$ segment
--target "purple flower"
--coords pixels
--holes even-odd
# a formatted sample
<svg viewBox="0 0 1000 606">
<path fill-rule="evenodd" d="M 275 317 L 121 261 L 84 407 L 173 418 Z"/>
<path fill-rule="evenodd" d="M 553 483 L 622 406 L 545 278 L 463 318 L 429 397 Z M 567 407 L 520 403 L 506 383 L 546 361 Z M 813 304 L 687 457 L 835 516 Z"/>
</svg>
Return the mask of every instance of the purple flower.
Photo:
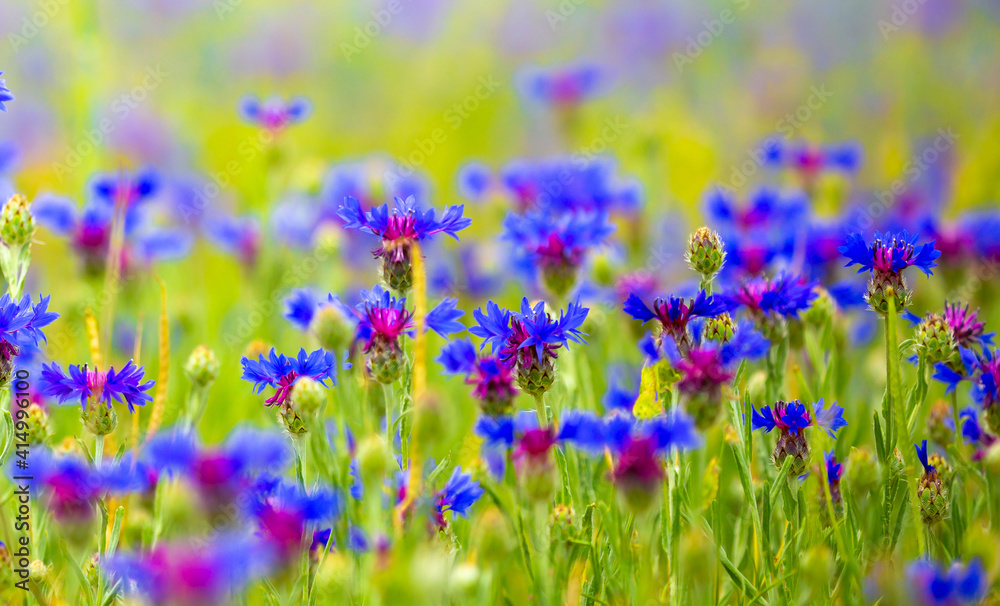
<svg viewBox="0 0 1000 606">
<path fill-rule="evenodd" d="M 810 282 L 783 272 L 774 278 L 761 277 L 745 280 L 736 288 L 719 297 L 731 310 L 742 306 L 754 320 L 760 320 L 773 313 L 784 317 L 797 317 L 799 312 L 808 308 L 818 295 L 816 282 Z"/>
<path fill-rule="evenodd" d="M 136 219 L 131 214 L 134 209 L 151 199 L 161 189 L 161 178 L 153 169 L 147 168 L 133 174 L 123 171 L 94 174 L 90 182 L 90 190 L 95 201 L 109 208 L 126 208 L 126 223 L 127 229 Z"/>
<path fill-rule="evenodd" d="M 518 88 L 522 96 L 531 101 L 558 107 L 575 106 L 600 94 L 608 87 L 608 78 L 601 68 L 594 64 L 583 64 L 559 66 L 549 68 L 533 67 L 523 69 L 517 76 Z"/>
<path fill-rule="evenodd" d="M 9 361 L 18 354 L 20 348 L 33 346 L 38 344 L 40 339 L 45 341 L 45 335 L 40 329 L 50 324 L 57 318 L 59 314 L 47 311 L 49 297 L 40 297 L 37 304 L 32 305 L 30 295 L 25 294 L 18 303 L 11 298 L 9 293 L 5 293 L 0 299 L 0 361 Z"/>
<path fill-rule="evenodd" d="M 839 486 L 842 473 L 842 463 L 838 462 L 834 453 L 831 451 L 829 452 L 824 452 L 824 458 L 826 466 L 827 477 L 831 488 Z"/>
<path fill-rule="evenodd" d="M 665 300 L 660 298 L 654 299 L 652 310 L 633 292 L 625 302 L 623 310 L 635 319 L 643 323 L 656 319 L 660 322 L 664 333 L 672 338 L 683 353 L 691 346 L 691 337 L 688 331 L 688 325 L 691 319 L 698 317 L 707 318 L 714 318 L 727 310 L 726 303 L 720 298 L 708 294 L 702 289 L 695 298 L 686 300 L 680 297 L 672 296 Z"/>
<path fill-rule="evenodd" d="M 489 344 L 494 352 L 500 347 L 500 359 L 510 368 L 518 364 L 530 366 L 533 361 L 542 363 L 558 356 L 554 351 L 570 342 L 584 343 L 583 334 L 579 329 L 590 310 L 577 303 L 570 303 L 565 311 L 561 311 L 558 320 L 553 319 L 545 310 L 545 301 L 540 301 L 532 308 L 527 298 L 523 298 L 520 312 L 512 312 L 501 308 L 492 301 L 488 301 L 486 315 L 480 308 L 472 313 L 479 325 L 468 329 L 471 333 L 484 339 L 480 349 Z"/>
<path fill-rule="evenodd" d="M 985 597 L 989 582 L 986 571 L 978 558 L 975 558 L 966 565 L 957 562 L 948 568 L 927 559 L 916 560 L 908 566 L 906 572 L 910 594 L 920 606 L 949 606 L 975 603 Z"/>
<path fill-rule="evenodd" d="M 843 418 L 843 408 L 834 403 L 827 410 L 821 398 L 815 405 L 812 414 L 803 404 L 796 400 L 787 403 L 779 401 L 773 406 L 764 406 L 758 411 L 752 407 L 752 430 L 762 429 L 766 434 L 777 428 L 783 434 L 790 434 L 797 435 L 801 429 L 811 426 L 821 426 L 831 437 L 835 437 L 836 432 L 848 424 Z"/>
<path fill-rule="evenodd" d="M 991 346 L 994 333 L 985 333 L 985 324 L 978 319 L 978 309 L 970 312 L 968 304 L 962 306 L 958 303 L 951 303 L 945 302 L 943 317 L 952 330 L 957 344 L 966 348 Z"/>
<path fill-rule="evenodd" d="M 2 78 L 0 78 L 0 111 L 6 112 L 6 108 L 4 104 L 15 99 L 10 90 L 6 86 L 5 80 Z M 2 76 L 4 72 L 0 69 L 0 76 Z"/>
<path fill-rule="evenodd" d="M 858 273 L 867 272 L 898 275 L 903 269 L 915 265 L 928 276 L 932 275 L 931 269 L 936 266 L 935 260 L 942 254 L 934 248 L 934 242 L 917 245 L 919 234 L 911 236 L 905 231 L 896 234 L 876 232 L 873 243 L 869 246 L 860 234 L 849 235 L 844 246 L 839 247 L 840 252 L 849 259 L 846 268 L 856 264 L 860 266 Z"/>
<path fill-rule="evenodd" d="M 200 541 L 194 544 L 161 544 L 149 551 L 136 553 L 120 552 L 105 558 L 100 565 L 112 585 L 119 580 L 124 592 L 137 594 L 156 604 L 190 604 L 196 606 L 207 606 L 226 602 L 228 597 L 241 591 L 255 579 L 266 574 L 271 564 L 272 554 L 251 537 L 239 534 L 223 534 L 208 542 Z"/>
<path fill-rule="evenodd" d="M 286 102 L 277 96 L 273 96 L 264 101 L 251 94 L 240 99 L 239 110 L 240 117 L 247 122 L 271 131 L 279 131 L 290 125 L 303 121 L 307 118 L 311 110 L 311 105 L 308 99 L 301 97 L 294 97 Z"/>
<path fill-rule="evenodd" d="M 976 361 L 974 368 L 975 373 L 972 388 L 972 397 L 984 410 L 1000 404 L 1000 356 L 994 351 L 983 349 L 982 354 Z"/>
<path fill-rule="evenodd" d="M 113 401 L 127 404 L 130 412 L 134 412 L 134 406 L 142 406 L 153 398 L 146 392 L 155 384 L 152 380 L 142 383 L 144 368 L 135 366 L 130 360 L 119 372 L 111 366 L 107 371 L 89 370 L 86 364 L 79 366 L 67 366 L 68 375 L 55 363 L 42 366 L 41 385 L 43 394 L 56 398 L 60 404 L 76 399 L 85 410 L 89 399 L 103 403 L 110 408 Z"/>
<path fill-rule="evenodd" d="M 561 293 L 568 291 L 574 280 L 576 272 L 583 263 L 590 251 L 604 244 L 615 230 L 615 226 L 608 219 L 607 212 L 561 212 L 547 208 L 530 211 L 523 215 L 511 213 L 504 219 L 501 240 L 509 243 L 514 265 L 532 279 L 539 270 L 547 284 Z"/>
<path fill-rule="evenodd" d="M 399 197 L 395 198 L 395 207 L 390 211 L 388 203 L 367 212 L 363 211 L 358 200 L 348 196 L 338 211 L 339 216 L 346 222 L 345 229 L 355 229 L 381 237 L 382 246 L 374 252 L 376 257 L 388 257 L 395 261 L 402 261 L 409 252 L 410 243 L 423 240 L 440 233 L 444 233 L 458 240 L 457 233 L 471 225 L 471 220 L 463 217 L 464 205 L 446 207 L 440 220 L 436 219 L 434 209 L 422 210 L 412 195 L 404 200 Z"/>
<path fill-rule="evenodd" d="M 474 481 L 468 473 L 463 473 L 461 467 L 456 467 L 444 488 L 437 493 L 435 500 L 435 515 L 438 526 L 444 528 L 447 524 L 443 515 L 449 511 L 456 515 L 467 517 L 469 509 L 485 492 L 478 482 Z"/>
<path fill-rule="evenodd" d="M 266 387 L 276 388 L 276 393 L 266 400 L 266 405 L 286 405 L 288 398 L 297 379 L 301 377 L 308 377 L 327 387 L 328 379 L 336 386 L 337 359 L 334 353 L 318 349 L 307 355 L 303 347 L 295 358 L 288 358 L 283 354 L 277 355 L 273 347 L 266 359 L 262 353 L 256 361 L 243 356 L 241 360 L 243 373 L 241 378 L 254 384 L 253 391 L 258 394 Z"/>
</svg>

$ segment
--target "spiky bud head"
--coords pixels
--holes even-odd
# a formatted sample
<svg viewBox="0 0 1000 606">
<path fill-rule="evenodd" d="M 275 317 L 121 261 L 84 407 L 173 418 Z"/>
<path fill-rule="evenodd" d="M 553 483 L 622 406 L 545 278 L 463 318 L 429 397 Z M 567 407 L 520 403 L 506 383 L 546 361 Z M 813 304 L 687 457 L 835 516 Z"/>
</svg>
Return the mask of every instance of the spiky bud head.
<svg viewBox="0 0 1000 606">
<path fill-rule="evenodd" d="M 277 415 L 280 423 L 290 435 L 294 437 L 303 435 L 308 432 L 308 425 L 306 421 L 290 403 L 286 403 L 278 407 Z"/>
<path fill-rule="evenodd" d="M 84 409 L 81 418 L 86 429 L 95 436 L 104 436 L 113 432 L 116 428 L 118 424 L 117 413 L 110 407 L 92 398 Z"/>
<path fill-rule="evenodd" d="M 203 388 L 208 387 L 214 383 L 218 376 L 220 371 L 220 363 L 213 350 L 204 345 L 198 345 L 192 351 L 187 360 L 183 369 L 186 376 L 193 386 Z"/>
<path fill-rule="evenodd" d="M 22 194 L 14 194 L 7 202 L 0 214 L 0 239 L 12 249 L 19 249 L 30 241 L 36 229 L 34 219 L 30 212 L 28 200 Z"/>
<path fill-rule="evenodd" d="M 924 474 L 918 481 L 917 489 L 921 519 L 924 524 L 932 525 L 943 520 L 948 517 L 950 510 L 950 505 L 948 497 L 948 490 L 938 473 L 931 471 Z"/>
<path fill-rule="evenodd" d="M 779 435 L 772 457 L 774 464 L 780 469 L 788 457 L 793 459 L 788 474 L 788 478 L 795 478 L 804 474 L 807 468 L 810 450 L 804 431 L 801 430 L 795 433 L 783 432 Z"/>
<path fill-rule="evenodd" d="M 898 273 L 891 273 L 875 272 L 869 281 L 868 288 L 865 298 L 872 310 L 884 316 L 888 314 L 890 298 L 895 301 L 895 310 L 898 314 L 908 307 L 911 299 L 911 292 L 904 278 Z"/>
<path fill-rule="evenodd" d="M 705 339 L 721 343 L 727 343 L 735 336 L 736 326 L 731 316 L 727 311 L 718 316 L 706 320 L 703 334 Z"/>
<path fill-rule="evenodd" d="M 369 352 L 368 365 L 371 376 L 377 382 L 383 384 L 390 384 L 401 378 L 408 359 L 402 350 L 390 344 L 375 344 Z"/>
<path fill-rule="evenodd" d="M 540 363 L 533 355 L 527 363 L 519 360 L 516 368 L 515 379 L 518 386 L 523 392 L 536 397 L 542 395 L 550 389 L 555 379 L 555 368 L 552 360 L 545 356 Z"/>
<path fill-rule="evenodd" d="M 27 416 L 25 420 L 27 427 L 25 431 L 27 439 L 28 444 L 43 444 L 47 443 L 51 435 L 51 431 L 48 414 L 43 408 L 36 403 L 33 402 L 26 408 Z"/>
<path fill-rule="evenodd" d="M 389 288 L 404 297 L 411 289 L 413 284 L 413 269 L 412 265 L 410 247 L 406 246 L 405 251 L 401 258 L 396 260 L 393 255 L 387 255 L 383 257 L 382 274 L 382 279 Z"/>
<path fill-rule="evenodd" d="M 723 242 L 717 233 L 707 227 L 701 227 L 690 236 L 685 258 L 691 269 L 700 274 L 706 279 L 711 279 L 724 265 L 726 258 Z"/>
<path fill-rule="evenodd" d="M 919 353 L 924 356 L 928 364 L 936 364 L 950 359 L 956 350 L 956 345 L 952 329 L 943 316 L 932 314 L 918 325 L 915 334 L 916 345 Z"/>
</svg>

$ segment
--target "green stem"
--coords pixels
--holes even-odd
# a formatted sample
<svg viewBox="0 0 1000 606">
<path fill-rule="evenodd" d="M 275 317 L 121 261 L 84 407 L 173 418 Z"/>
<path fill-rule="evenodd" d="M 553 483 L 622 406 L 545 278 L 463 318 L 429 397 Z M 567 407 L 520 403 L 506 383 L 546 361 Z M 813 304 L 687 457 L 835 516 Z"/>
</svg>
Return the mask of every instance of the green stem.
<svg viewBox="0 0 1000 606">
<path fill-rule="evenodd" d="M 102 462 L 104 449 L 105 435 L 99 435 L 95 437 L 94 460 L 95 469 L 100 470 L 102 466 Z"/>
<path fill-rule="evenodd" d="M 888 300 L 888 312 L 886 316 L 886 353 L 889 406 L 898 426 L 898 439 L 904 439 L 906 445 L 912 444 L 908 424 L 906 423 L 901 396 L 902 391 L 899 358 L 899 348 L 897 340 L 897 324 L 898 318 L 894 293 L 889 293 Z M 920 524 L 919 498 L 917 494 L 917 481 L 915 476 L 907 480 L 907 489 L 912 491 L 910 499 L 914 524 Z M 920 467 L 919 462 L 915 461 L 915 451 L 904 447 L 903 451 L 911 453 L 905 458 L 909 459 L 915 475 Z M 888 450 L 891 454 L 891 444 Z"/>
<path fill-rule="evenodd" d="M 536 405 L 536 411 L 539 422 L 539 427 L 543 428 L 548 426 L 549 422 L 548 416 L 544 401 L 544 391 L 535 395 L 534 397 Z"/>
</svg>

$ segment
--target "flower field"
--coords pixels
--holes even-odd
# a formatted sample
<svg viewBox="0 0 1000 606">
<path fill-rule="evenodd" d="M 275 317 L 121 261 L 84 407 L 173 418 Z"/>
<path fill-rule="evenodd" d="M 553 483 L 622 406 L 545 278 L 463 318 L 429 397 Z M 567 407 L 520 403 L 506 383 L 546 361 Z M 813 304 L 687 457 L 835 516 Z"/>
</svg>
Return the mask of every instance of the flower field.
<svg viewBox="0 0 1000 606">
<path fill-rule="evenodd" d="M 439 0 L 9 0 L 0 9 L 0 473 L 0 603 L 34 605 L 393 605 L 858 604 L 946 606 L 1000 604 L 1000 311 L 1000 77 L 1000 4 L 992 0 L 910 0 L 859 2 Z"/>
</svg>

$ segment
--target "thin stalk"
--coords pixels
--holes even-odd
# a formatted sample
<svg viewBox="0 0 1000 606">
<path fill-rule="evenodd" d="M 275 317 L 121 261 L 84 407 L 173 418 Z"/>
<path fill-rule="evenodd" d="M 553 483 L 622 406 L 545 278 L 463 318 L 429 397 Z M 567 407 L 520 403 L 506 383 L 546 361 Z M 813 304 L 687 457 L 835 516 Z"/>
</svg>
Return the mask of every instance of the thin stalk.
<svg viewBox="0 0 1000 606">
<path fill-rule="evenodd" d="M 548 426 L 549 421 L 547 412 L 544 401 L 544 392 L 535 394 L 536 411 L 539 423 L 539 427 L 543 428 Z"/>
<path fill-rule="evenodd" d="M 898 425 L 899 439 L 904 439 L 907 445 L 912 444 L 908 425 L 905 420 L 901 395 L 902 386 L 897 337 L 897 326 L 898 318 L 894 296 L 890 294 L 888 301 L 888 312 L 886 316 L 886 329 L 885 340 L 889 404 Z M 915 476 L 912 481 L 908 478 L 907 489 L 913 491 L 910 498 L 914 524 L 920 524 L 919 501 L 916 492 L 917 482 Z M 913 460 L 916 456 L 914 451 L 908 448 L 903 448 L 903 452 L 909 452 L 908 458 L 915 471 L 919 468 L 919 464 Z"/>
</svg>

